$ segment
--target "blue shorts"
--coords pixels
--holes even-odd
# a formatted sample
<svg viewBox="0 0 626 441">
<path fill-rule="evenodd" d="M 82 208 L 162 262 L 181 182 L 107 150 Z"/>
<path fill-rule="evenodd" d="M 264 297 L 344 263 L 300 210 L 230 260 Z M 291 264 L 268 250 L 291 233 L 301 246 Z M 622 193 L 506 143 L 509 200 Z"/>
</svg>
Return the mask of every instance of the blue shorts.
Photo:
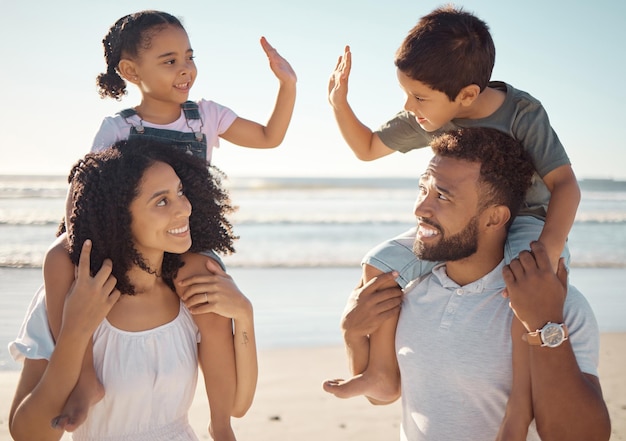
<svg viewBox="0 0 626 441">
<path fill-rule="evenodd" d="M 392 271 L 398 271 L 399 275 L 396 280 L 403 289 L 411 281 L 431 272 L 432 268 L 440 262 L 421 261 L 413 254 L 413 244 L 415 240 L 417 227 L 413 228 L 377 246 L 368 252 L 361 262 L 372 266 L 385 273 Z M 544 226 L 544 222 L 531 216 L 517 216 L 510 228 L 504 250 L 506 264 L 518 256 L 521 251 L 530 249 L 530 243 L 538 239 Z M 570 254 L 566 244 L 562 254 L 565 259 L 566 267 L 570 262 Z"/>
</svg>

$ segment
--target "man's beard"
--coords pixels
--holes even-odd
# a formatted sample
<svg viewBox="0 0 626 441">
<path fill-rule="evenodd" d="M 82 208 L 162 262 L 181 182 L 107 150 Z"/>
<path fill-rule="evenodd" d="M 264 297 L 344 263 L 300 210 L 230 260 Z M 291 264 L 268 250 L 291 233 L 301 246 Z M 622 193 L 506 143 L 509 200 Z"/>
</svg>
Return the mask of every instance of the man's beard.
<svg viewBox="0 0 626 441">
<path fill-rule="evenodd" d="M 422 223 L 435 227 L 439 232 L 441 238 L 436 244 L 430 245 L 426 245 L 417 237 L 414 243 L 413 251 L 418 259 L 435 262 L 454 261 L 462 259 L 471 256 L 477 251 L 478 241 L 478 215 L 470 219 L 464 229 L 460 232 L 447 238 L 443 234 L 441 227 L 433 222 L 421 220 Z"/>
</svg>

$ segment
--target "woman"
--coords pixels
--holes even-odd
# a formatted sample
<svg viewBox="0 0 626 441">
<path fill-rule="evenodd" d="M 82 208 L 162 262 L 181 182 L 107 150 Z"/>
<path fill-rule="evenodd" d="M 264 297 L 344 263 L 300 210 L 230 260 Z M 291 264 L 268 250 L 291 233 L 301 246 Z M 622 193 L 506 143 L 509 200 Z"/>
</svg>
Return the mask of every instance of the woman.
<svg viewBox="0 0 626 441">
<path fill-rule="evenodd" d="M 205 162 L 166 146 L 140 141 L 124 141 L 101 153 L 90 154 L 76 164 L 70 176 L 75 200 L 70 239 L 70 257 L 77 268 L 77 276 L 65 304 L 61 329 L 49 359 L 26 359 L 11 409 L 9 421 L 11 434 L 17 440 L 59 440 L 64 431 L 52 427 L 50 422 L 59 414 L 78 379 L 85 351 L 92 336 L 96 372 L 106 391 L 104 398 L 93 406 L 87 419 L 72 435 L 75 440 L 119 439 L 148 440 L 198 440 L 187 421 L 187 413 L 194 395 L 197 377 L 199 334 L 190 313 L 174 290 L 174 280 L 183 264 L 181 254 L 190 251 L 212 250 L 231 253 L 234 236 L 225 215 L 232 211 L 227 194 L 220 187 L 219 174 L 215 169 L 207 170 Z M 230 421 L 236 372 L 231 319 L 223 318 L 206 337 L 214 341 L 216 363 L 204 377 L 214 386 L 207 389 L 211 411 L 211 435 L 217 440 L 235 440 Z M 246 300 L 229 276 L 219 268 L 214 268 L 215 276 L 210 282 L 220 294 Z M 196 290 L 185 295 L 187 306 L 195 310 L 209 302 L 209 294 Z"/>
</svg>

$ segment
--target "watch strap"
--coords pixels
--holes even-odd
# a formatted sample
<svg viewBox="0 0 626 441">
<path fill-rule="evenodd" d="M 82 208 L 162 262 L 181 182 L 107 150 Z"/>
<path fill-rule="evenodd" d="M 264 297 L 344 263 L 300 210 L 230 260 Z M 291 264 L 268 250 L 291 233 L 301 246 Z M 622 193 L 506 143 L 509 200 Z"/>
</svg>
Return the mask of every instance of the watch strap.
<svg viewBox="0 0 626 441">
<path fill-rule="evenodd" d="M 537 330 L 532 332 L 527 333 L 527 341 L 529 345 L 536 346 L 541 346 L 543 343 L 541 337 L 541 330 Z"/>
</svg>

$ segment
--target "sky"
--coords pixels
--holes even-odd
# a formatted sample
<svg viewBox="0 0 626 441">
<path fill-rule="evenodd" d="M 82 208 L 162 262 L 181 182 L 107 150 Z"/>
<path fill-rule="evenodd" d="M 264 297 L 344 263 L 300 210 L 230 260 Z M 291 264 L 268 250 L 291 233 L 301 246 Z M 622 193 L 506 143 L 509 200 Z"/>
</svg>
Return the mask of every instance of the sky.
<svg viewBox="0 0 626 441">
<path fill-rule="evenodd" d="M 223 141 L 212 161 L 230 176 L 414 177 L 421 173 L 431 156 L 429 148 L 405 154 L 396 153 L 372 162 L 359 162 L 342 139 L 327 100 L 327 81 L 345 45 L 350 44 L 354 58 L 348 100 L 362 122 L 374 130 L 403 107 L 403 95 L 397 81 L 392 57 L 409 29 L 424 15 L 446 2 L 425 0 L 349 0 L 127 1 L 94 2 L 81 0 L 0 1 L 3 21 L 0 31 L 0 81 L 3 91 L 0 100 L 0 174 L 67 174 L 72 164 L 87 153 L 103 118 L 140 102 L 139 93 L 130 85 L 130 93 L 120 102 L 98 97 L 94 78 L 105 69 L 101 41 L 111 25 L 121 16 L 144 9 L 161 9 L 182 19 L 195 53 L 199 75 L 189 97 L 210 99 L 233 109 L 239 116 L 263 123 L 268 120 L 279 87 L 258 41 L 264 35 L 291 64 L 298 76 L 298 94 L 292 122 L 281 147 L 262 151 L 238 147 Z M 496 46 L 496 61 L 492 79 L 505 81 L 541 100 L 579 178 L 609 178 L 626 180 L 626 143 L 619 127 L 624 123 L 626 96 L 626 2 L 619 0 L 570 1 L 552 0 L 529 0 L 513 2 L 498 0 L 468 0 L 453 3 L 481 17 L 490 27 Z"/>
</svg>

